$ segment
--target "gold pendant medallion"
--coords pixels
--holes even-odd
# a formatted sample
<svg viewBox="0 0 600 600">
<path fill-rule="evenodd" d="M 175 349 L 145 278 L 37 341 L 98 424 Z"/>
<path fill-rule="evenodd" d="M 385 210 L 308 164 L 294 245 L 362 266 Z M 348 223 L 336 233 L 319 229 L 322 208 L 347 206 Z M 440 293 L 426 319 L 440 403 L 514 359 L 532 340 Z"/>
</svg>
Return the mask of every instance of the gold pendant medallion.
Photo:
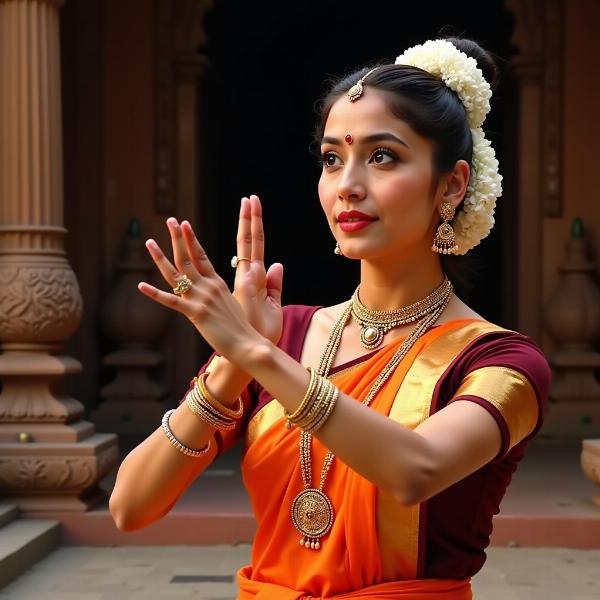
<svg viewBox="0 0 600 600">
<path fill-rule="evenodd" d="M 308 488 L 299 493 L 293 501 L 291 510 L 293 523 L 297 530 L 305 537 L 299 543 L 305 547 L 318 550 L 320 546 L 319 538 L 323 536 L 331 529 L 333 522 L 333 506 L 329 498 L 320 490 L 313 488 Z"/>
</svg>

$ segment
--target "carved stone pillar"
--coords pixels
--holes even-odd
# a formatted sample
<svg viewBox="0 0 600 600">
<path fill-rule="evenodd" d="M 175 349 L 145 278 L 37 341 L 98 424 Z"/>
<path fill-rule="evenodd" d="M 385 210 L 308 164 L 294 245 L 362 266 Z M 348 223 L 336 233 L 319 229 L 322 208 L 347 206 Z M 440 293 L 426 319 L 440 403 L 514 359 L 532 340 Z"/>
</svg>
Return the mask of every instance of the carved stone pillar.
<svg viewBox="0 0 600 600">
<path fill-rule="evenodd" d="M 543 70 L 543 4 L 538 0 L 507 0 L 507 6 L 515 15 L 515 31 L 512 39 L 520 52 L 510 60 L 517 84 L 519 124 L 517 147 L 518 180 L 516 185 L 518 212 L 516 229 L 518 254 L 517 267 L 517 329 L 537 340 L 541 338 L 541 324 L 539 312 L 542 296 L 541 262 L 542 250 L 542 192 L 540 179 L 541 157 Z"/>
<path fill-rule="evenodd" d="M 564 0 L 506 0 L 506 5 L 516 17 L 512 42 L 518 53 L 510 60 L 517 90 L 517 109 L 518 135 L 515 162 L 517 166 L 516 197 L 516 212 L 517 256 L 516 265 L 517 303 L 516 328 L 541 342 L 542 322 L 539 308 L 542 303 L 543 243 L 543 218 L 560 216 L 562 211 L 561 156 L 562 141 L 561 118 L 562 94 L 562 57 Z"/>
<path fill-rule="evenodd" d="M 78 360 L 60 354 L 61 347 L 77 328 L 81 319 L 82 303 L 78 283 L 64 252 L 62 147 L 59 45 L 59 10 L 62 0 L 0 0 L 0 340 L 3 352 L 0 356 L 0 492 L 25 511 L 86 510 L 106 496 L 97 484 L 111 469 L 118 459 L 117 439 L 114 434 L 96 434 L 92 423 L 82 420 L 85 408 L 79 401 L 64 394 L 61 388 L 63 376 L 81 371 Z"/>
<path fill-rule="evenodd" d="M 600 435 L 600 383 L 596 380 L 594 371 L 600 368 L 600 353 L 594 349 L 600 337 L 600 288 L 595 280 L 595 264 L 589 259 L 583 224 L 580 219 L 575 219 L 572 226 L 571 236 L 566 245 L 566 257 L 559 269 L 560 277 L 557 287 L 545 305 L 544 318 L 547 331 L 557 343 L 557 350 L 548 357 L 554 374 L 550 396 L 550 402 L 543 429 L 545 434 L 585 436 Z"/>
<path fill-rule="evenodd" d="M 206 41 L 204 18 L 213 5 L 213 0 L 155 0 L 155 36 L 156 65 L 155 76 L 156 136 L 155 209 L 157 214 L 189 219 L 195 225 L 205 223 L 203 207 L 205 203 L 200 172 L 202 147 L 205 143 L 199 109 L 202 104 L 204 74 L 208 67 L 208 58 L 205 53 Z M 195 373 L 201 360 L 199 350 L 202 346 L 206 357 L 212 350 L 189 324 L 183 320 L 175 320 L 169 335 L 168 356 L 177 357 L 169 366 L 171 371 L 169 379 L 176 383 L 175 390 L 185 388 L 191 373 Z M 212 250 L 217 233 L 210 227 L 201 227 L 201 240 L 210 257 L 215 259 Z"/>
</svg>

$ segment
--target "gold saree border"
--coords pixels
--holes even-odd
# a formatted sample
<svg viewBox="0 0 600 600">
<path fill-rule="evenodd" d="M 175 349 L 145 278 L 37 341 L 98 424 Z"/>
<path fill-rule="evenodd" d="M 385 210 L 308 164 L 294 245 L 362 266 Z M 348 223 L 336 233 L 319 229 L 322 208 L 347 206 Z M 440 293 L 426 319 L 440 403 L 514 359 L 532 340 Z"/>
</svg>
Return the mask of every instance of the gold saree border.
<svg viewBox="0 0 600 600">
<path fill-rule="evenodd" d="M 461 396 L 475 396 L 488 402 L 496 408 L 502 416 L 507 426 L 510 436 L 509 446 L 506 451 L 511 449 L 533 431 L 537 423 L 539 410 L 537 396 L 529 379 L 519 372 L 511 368 L 490 366 L 474 370 L 466 376 L 453 397 L 452 401 L 459 400 Z"/>
<path fill-rule="evenodd" d="M 425 348 L 415 359 L 396 394 L 388 416 L 392 419 L 413 430 L 429 416 L 435 386 L 447 368 L 469 344 L 482 335 L 498 331 L 510 331 L 487 321 L 478 320 L 461 325 L 439 337 Z M 417 579 L 418 571 L 421 505 L 404 506 L 395 499 L 391 492 L 378 487 L 377 494 L 377 527 L 382 569 L 382 581 L 398 579 Z"/>
</svg>

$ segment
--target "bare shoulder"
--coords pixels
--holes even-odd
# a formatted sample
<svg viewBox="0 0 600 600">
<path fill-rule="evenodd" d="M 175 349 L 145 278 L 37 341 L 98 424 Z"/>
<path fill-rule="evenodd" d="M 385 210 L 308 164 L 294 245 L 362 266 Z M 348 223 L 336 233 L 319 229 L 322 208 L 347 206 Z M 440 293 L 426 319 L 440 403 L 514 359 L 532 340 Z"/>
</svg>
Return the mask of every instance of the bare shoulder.
<svg viewBox="0 0 600 600">
<path fill-rule="evenodd" d="M 321 308 L 314 312 L 307 330 L 304 341 L 300 359 L 301 364 L 308 366 L 318 366 L 325 346 L 334 326 L 341 316 L 348 303 L 348 301 L 333 306 L 329 306 Z"/>
<path fill-rule="evenodd" d="M 321 308 L 314 313 L 311 325 L 313 325 L 317 328 L 323 328 L 329 332 L 333 326 L 337 322 L 348 305 L 348 301 L 345 301 L 338 304 Z"/>
<path fill-rule="evenodd" d="M 457 319 L 471 319 L 469 318 L 485 320 L 485 318 L 472 309 L 455 295 L 452 296 L 439 322 L 440 323 Z"/>
</svg>

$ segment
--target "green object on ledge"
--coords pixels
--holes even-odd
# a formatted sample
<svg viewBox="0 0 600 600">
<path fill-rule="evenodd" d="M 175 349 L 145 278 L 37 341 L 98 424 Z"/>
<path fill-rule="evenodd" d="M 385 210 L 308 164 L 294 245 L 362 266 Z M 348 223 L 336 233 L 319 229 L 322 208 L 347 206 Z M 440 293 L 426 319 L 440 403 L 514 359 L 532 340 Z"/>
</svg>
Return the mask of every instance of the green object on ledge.
<svg viewBox="0 0 600 600">
<path fill-rule="evenodd" d="M 571 239 L 583 239 L 584 235 L 584 228 L 583 223 L 581 218 L 578 217 L 574 219 L 571 228 Z"/>
<path fill-rule="evenodd" d="M 138 218 L 133 217 L 129 220 L 127 231 L 127 237 L 134 239 L 141 239 L 141 227 L 140 222 Z"/>
</svg>

